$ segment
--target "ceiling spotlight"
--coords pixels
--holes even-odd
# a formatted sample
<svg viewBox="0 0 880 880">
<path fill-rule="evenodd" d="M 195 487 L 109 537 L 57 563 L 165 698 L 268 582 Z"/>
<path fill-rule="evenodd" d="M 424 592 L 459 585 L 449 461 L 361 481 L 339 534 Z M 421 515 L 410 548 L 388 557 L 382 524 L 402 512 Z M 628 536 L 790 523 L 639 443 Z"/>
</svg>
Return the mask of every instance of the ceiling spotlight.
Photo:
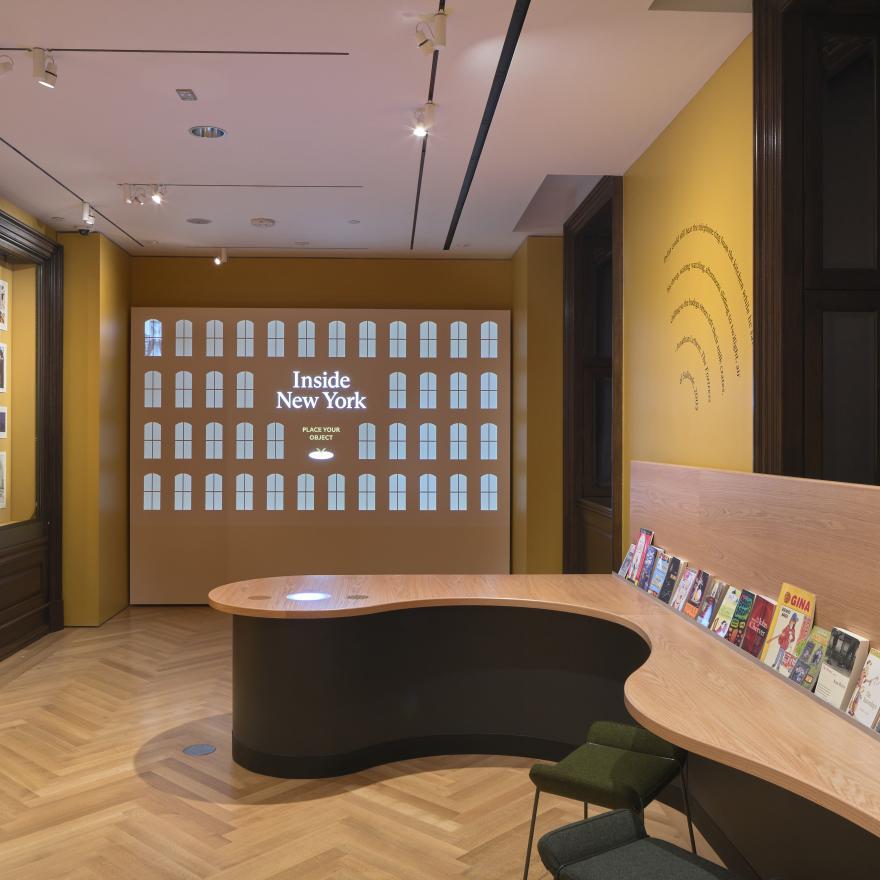
<svg viewBox="0 0 880 880">
<path fill-rule="evenodd" d="M 195 137 L 207 139 L 216 139 L 225 136 L 226 131 L 218 126 L 210 125 L 197 125 L 189 128 L 189 133 Z"/>
<path fill-rule="evenodd" d="M 441 10 L 435 14 L 424 16 L 416 27 L 417 44 L 424 53 L 429 55 L 446 46 L 446 32 L 447 14 Z"/>
<path fill-rule="evenodd" d="M 0 76 L 11 72 L 14 66 L 14 61 L 9 55 L 0 56 Z"/>
<path fill-rule="evenodd" d="M 224 247 L 222 247 L 218 256 L 215 256 L 214 261 L 214 265 L 219 266 L 224 265 L 227 261 L 227 249 Z"/>
<path fill-rule="evenodd" d="M 54 59 L 51 55 L 47 55 L 44 49 L 40 48 L 33 48 L 33 74 L 35 79 L 39 84 L 49 88 L 55 88 L 58 76 L 57 69 Z"/>
<path fill-rule="evenodd" d="M 153 202 L 158 205 L 162 204 L 164 199 L 165 189 L 162 185 L 154 184 L 151 188 L 151 192 L 150 197 Z"/>
<path fill-rule="evenodd" d="M 134 204 L 134 200 L 135 190 L 132 184 L 123 184 L 122 187 L 123 188 L 124 202 L 129 205 Z"/>
<path fill-rule="evenodd" d="M 435 115 L 435 106 L 434 102 L 429 101 L 415 113 L 415 119 L 413 127 L 413 134 L 417 137 L 422 138 L 426 137 L 429 131 L 433 128 Z"/>
<path fill-rule="evenodd" d="M 198 100 L 196 94 L 193 89 L 185 88 L 177 88 L 176 92 L 181 101 L 194 101 Z"/>
<path fill-rule="evenodd" d="M 95 225 L 95 218 L 92 212 L 91 206 L 85 200 L 82 204 L 82 211 L 81 218 L 83 223 L 89 226 Z"/>
<path fill-rule="evenodd" d="M 270 228 L 277 224 L 273 218 L 261 217 L 256 217 L 249 220 L 254 227 L 261 228 Z"/>
</svg>

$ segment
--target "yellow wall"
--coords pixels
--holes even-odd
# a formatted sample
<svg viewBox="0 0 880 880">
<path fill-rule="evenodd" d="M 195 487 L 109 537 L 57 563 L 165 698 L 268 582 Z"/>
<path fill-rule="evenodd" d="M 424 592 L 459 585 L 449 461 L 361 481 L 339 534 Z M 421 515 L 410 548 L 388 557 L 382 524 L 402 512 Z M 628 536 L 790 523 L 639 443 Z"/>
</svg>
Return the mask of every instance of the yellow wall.
<svg viewBox="0 0 880 880">
<path fill-rule="evenodd" d="M 629 461 L 648 460 L 741 470 L 752 470 L 752 291 L 753 169 L 752 49 L 750 37 L 741 45 L 624 176 L 624 499 L 629 497 Z M 630 527 L 625 510 L 623 543 L 628 547 Z M 631 523 L 633 529 L 649 524 Z"/>
</svg>

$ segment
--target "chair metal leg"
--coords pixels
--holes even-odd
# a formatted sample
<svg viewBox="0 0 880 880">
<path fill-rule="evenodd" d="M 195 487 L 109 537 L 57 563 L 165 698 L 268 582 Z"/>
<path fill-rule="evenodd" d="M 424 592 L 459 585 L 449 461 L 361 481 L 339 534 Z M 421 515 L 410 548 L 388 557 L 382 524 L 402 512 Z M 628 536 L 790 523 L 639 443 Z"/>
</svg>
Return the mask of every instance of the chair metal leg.
<svg viewBox="0 0 880 880">
<path fill-rule="evenodd" d="M 681 774 L 682 786 L 685 809 L 692 851 L 695 855 L 697 852 L 688 792 L 688 771 L 687 773 L 686 763 L 682 765 Z"/>
<path fill-rule="evenodd" d="M 589 806 L 588 802 L 584 802 L 584 819 L 590 818 L 589 817 Z"/>
<path fill-rule="evenodd" d="M 528 880 L 528 877 L 533 840 L 536 823 L 537 812 L 540 793 L 540 789 L 536 788 L 531 819 L 524 869 L 523 880 Z"/>
</svg>

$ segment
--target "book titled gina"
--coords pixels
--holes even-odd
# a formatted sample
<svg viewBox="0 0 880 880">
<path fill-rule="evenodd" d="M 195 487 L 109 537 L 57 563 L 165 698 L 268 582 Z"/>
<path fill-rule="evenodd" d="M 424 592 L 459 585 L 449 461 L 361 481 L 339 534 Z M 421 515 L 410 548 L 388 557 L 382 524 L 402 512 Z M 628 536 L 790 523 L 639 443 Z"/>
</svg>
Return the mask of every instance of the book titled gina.
<svg viewBox="0 0 880 880">
<path fill-rule="evenodd" d="M 815 689 L 815 694 L 823 700 L 839 709 L 847 707 L 858 682 L 859 672 L 863 669 L 869 650 L 869 639 L 841 628 L 833 628 Z"/>
</svg>

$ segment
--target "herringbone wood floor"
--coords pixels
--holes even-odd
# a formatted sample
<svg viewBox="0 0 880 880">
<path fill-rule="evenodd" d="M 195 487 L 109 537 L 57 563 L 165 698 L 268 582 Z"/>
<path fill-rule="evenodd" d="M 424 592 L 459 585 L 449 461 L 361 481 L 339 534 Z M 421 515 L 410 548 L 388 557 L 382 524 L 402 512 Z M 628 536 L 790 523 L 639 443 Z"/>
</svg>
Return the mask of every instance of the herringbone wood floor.
<svg viewBox="0 0 880 880">
<path fill-rule="evenodd" d="M 430 758 L 399 763 L 332 780 L 280 780 L 251 773 L 235 765 L 230 757 L 231 619 L 204 608 L 130 608 L 99 629 L 71 629 L 51 636 L 0 663 L 0 878 L 22 880 L 197 880 L 446 880 L 515 880 L 520 876 L 533 791 L 527 776 L 528 760 L 479 756 Z M 649 833 L 687 846 L 682 816 L 656 803 L 648 810 Z M 580 806 L 561 799 L 543 797 L 538 833 L 580 817 Z M 197 741 L 217 744 L 216 754 L 187 758 L 180 749 Z M 537 880 L 548 876 L 536 859 L 531 876 Z"/>
</svg>

